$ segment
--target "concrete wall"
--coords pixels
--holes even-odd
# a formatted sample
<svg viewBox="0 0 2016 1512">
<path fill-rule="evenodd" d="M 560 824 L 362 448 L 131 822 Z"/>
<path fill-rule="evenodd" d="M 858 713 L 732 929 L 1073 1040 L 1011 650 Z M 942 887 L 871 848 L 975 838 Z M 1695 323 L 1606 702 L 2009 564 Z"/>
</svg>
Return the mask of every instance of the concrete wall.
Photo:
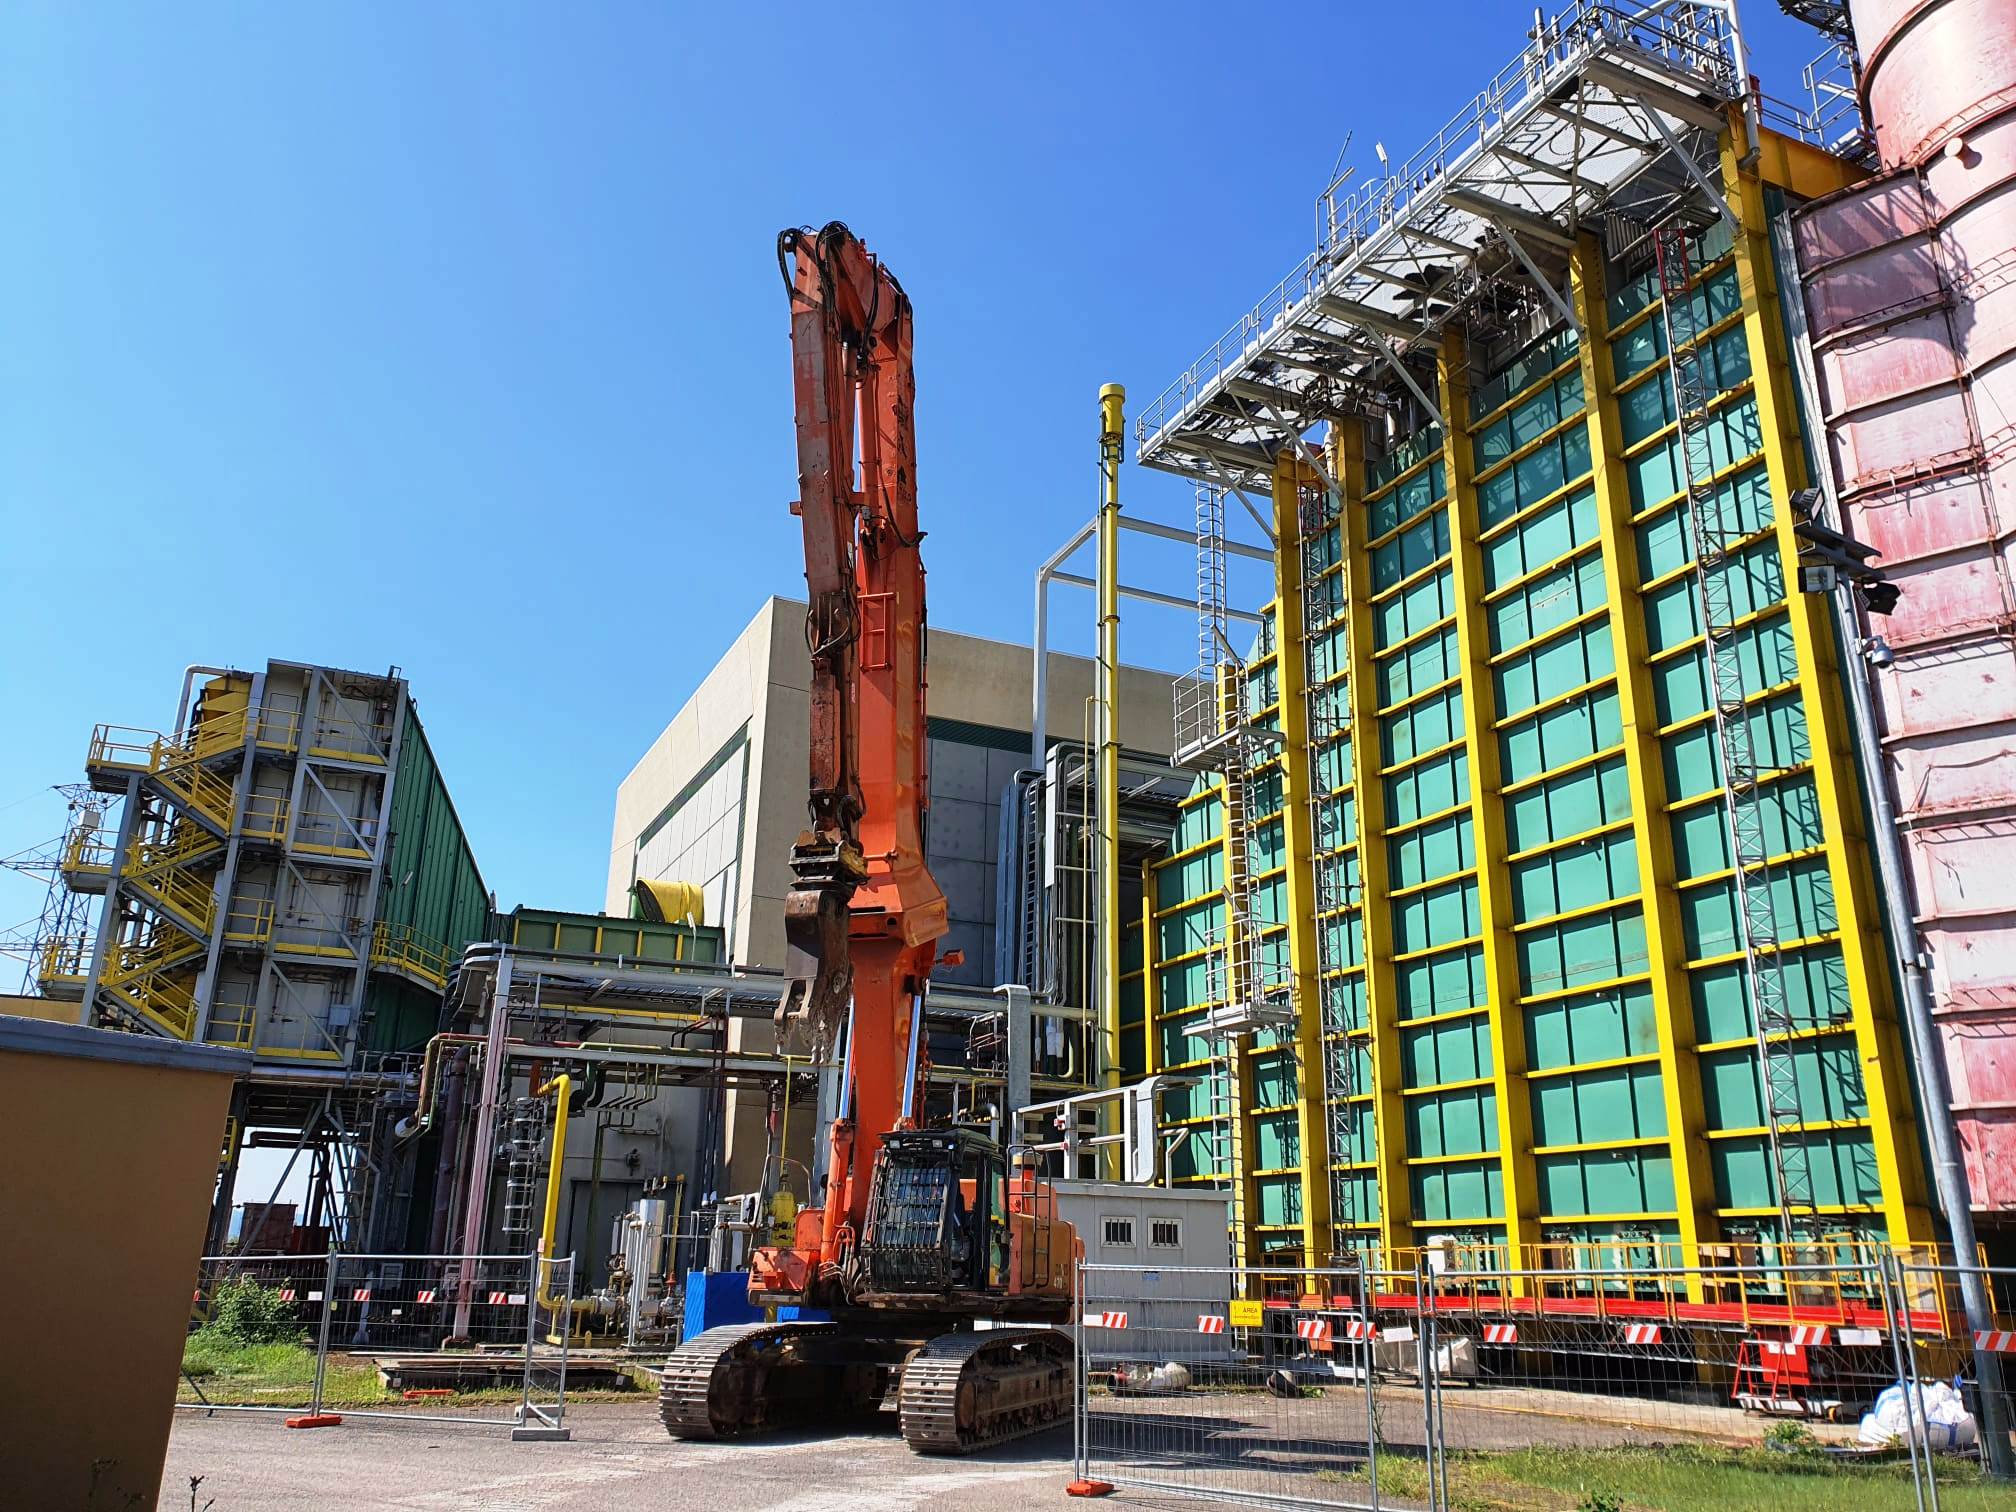
<svg viewBox="0 0 2016 1512">
<path fill-rule="evenodd" d="M 773 597 L 766 601 L 619 786 L 616 797 L 605 911 L 626 916 L 638 839 L 739 732 L 746 730 L 748 783 L 742 811 L 740 873 L 732 919 L 724 920 L 734 963 L 777 968 L 784 962 L 783 902 L 790 885 L 789 849 L 806 822 L 809 664 L 804 639 L 805 605 Z M 946 738 L 931 740 L 930 856 L 952 906 L 953 928 L 942 948 L 966 950 L 966 965 L 944 970 L 945 980 L 991 985 L 993 898 L 999 791 L 1028 758 L 1024 741 L 995 735 L 993 746 Z M 1034 670 L 1030 648 L 936 629 L 929 636 L 927 706 L 931 717 L 1027 736 Z M 1122 743 L 1139 750 L 1166 752 L 1171 746 L 1169 675 L 1123 666 L 1119 690 Z M 767 1110 L 761 1095 L 731 1093 L 725 1194 L 754 1188 L 763 1160 Z M 1052 738 L 1083 736 L 1093 671 L 1090 660 L 1052 653 L 1046 719 Z M 732 1047 L 769 1048 L 769 1026 L 740 1020 L 731 1027 Z"/>
<path fill-rule="evenodd" d="M 191 1300 L 232 1087 L 246 1055 L 73 1026 L 0 1017 L 0 1085 L 7 1088 L 11 1146 L 0 1170 L 0 1295 L 36 1302 L 11 1309 L 6 1370 L 0 1373 L 0 1422 L 7 1424 L 3 1502 L 16 1507 L 153 1507 L 157 1499 Z M 118 1117 L 79 1117 L 82 1109 L 118 1109 Z"/>
</svg>

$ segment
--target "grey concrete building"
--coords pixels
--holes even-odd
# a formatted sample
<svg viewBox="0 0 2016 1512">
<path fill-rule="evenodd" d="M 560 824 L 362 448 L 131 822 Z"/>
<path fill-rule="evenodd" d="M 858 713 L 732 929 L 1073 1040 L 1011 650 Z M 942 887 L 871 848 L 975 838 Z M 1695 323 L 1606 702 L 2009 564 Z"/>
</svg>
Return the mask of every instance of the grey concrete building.
<svg viewBox="0 0 2016 1512">
<path fill-rule="evenodd" d="M 696 882 L 704 891 L 708 922 L 726 928 L 729 958 L 739 966 L 778 968 L 784 963 L 782 904 L 790 883 L 789 849 L 806 822 L 809 673 L 802 602 L 772 597 L 763 605 L 620 784 L 616 796 L 605 909 L 627 915 L 632 881 L 653 878 Z M 964 949 L 964 965 L 940 969 L 940 980 L 982 986 L 993 984 L 995 897 L 1000 795 L 1016 771 L 1028 765 L 1033 668 L 1028 647 L 933 629 L 928 644 L 930 813 L 927 858 L 949 902 L 952 927 L 943 949 Z M 1132 746 L 1167 752 L 1170 675 L 1123 666 L 1120 682 L 1120 722 Z M 1093 667 L 1089 659 L 1053 653 L 1049 662 L 1046 724 L 1053 737 L 1079 737 L 1086 726 Z M 749 1098 L 730 1113 L 728 1189 L 747 1190 L 759 1177 L 765 1142 L 764 1107 Z"/>
</svg>

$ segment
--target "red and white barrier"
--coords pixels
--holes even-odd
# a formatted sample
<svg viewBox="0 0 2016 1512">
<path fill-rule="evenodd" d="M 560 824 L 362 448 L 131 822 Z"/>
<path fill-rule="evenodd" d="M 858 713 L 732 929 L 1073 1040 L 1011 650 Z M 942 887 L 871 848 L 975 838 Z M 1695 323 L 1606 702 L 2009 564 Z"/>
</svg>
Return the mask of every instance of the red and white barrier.
<svg viewBox="0 0 2016 1512">
<path fill-rule="evenodd" d="M 2016 1331 L 2005 1331 L 1986 1330 L 1975 1332 L 1973 1336 L 1976 1351 L 1999 1353 L 2007 1353 L 2016 1352 Z"/>
<path fill-rule="evenodd" d="M 1365 1319 L 1352 1319 L 1346 1321 L 1345 1328 L 1347 1338 L 1354 1341 L 1361 1341 L 1377 1337 L 1377 1326 Z"/>
<path fill-rule="evenodd" d="M 1805 1347 L 1824 1346 L 1830 1342 L 1830 1329 L 1825 1326 L 1802 1326 L 1792 1329 L 1790 1343 L 1796 1346 Z"/>
<path fill-rule="evenodd" d="M 1199 1315 L 1197 1319 L 1197 1331 L 1202 1334 L 1222 1334 L 1226 1332 L 1226 1320 L 1223 1316 L 1211 1315 Z"/>
<path fill-rule="evenodd" d="M 1483 1332 L 1483 1341 L 1488 1344 L 1507 1345 L 1516 1343 L 1518 1338 L 1517 1326 L 1513 1324 L 1491 1324 L 1485 1326 Z"/>
<path fill-rule="evenodd" d="M 1662 1339 L 1662 1330 L 1659 1324 L 1631 1324 L 1625 1326 L 1623 1331 L 1624 1343 L 1632 1345 L 1658 1345 Z"/>
<path fill-rule="evenodd" d="M 1302 1319 L 1296 1323 L 1296 1336 L 1303 1341 L 1322 1343 L 1328 1343 L 1332 1337 L 1332 1324 L 1327 1319 Z"/>
<path fill-rule="evenodd" d="M 422 1290 L 417 1293 L 416 1299 L 417 1303 L 430 1304 L 435 1302 L 437 1294 L 435 1290 Z"/>
<path fill-rule="evenodd" d="M 1084 1318 L 1084 1326 L 1111 1329 L 1126 1329 L 1128 1325 L 1128 1314 L 1124 1311 L 1106 1311 L 1097 1313 L 1087 1313 Z"/>
<path fill-rule="evenodd" d="M 353 1290 L 353 1302 L 367 1302 L 371 1300 L 372 1292 L 370 1287 L 361 1287 Z"/>
</svg>

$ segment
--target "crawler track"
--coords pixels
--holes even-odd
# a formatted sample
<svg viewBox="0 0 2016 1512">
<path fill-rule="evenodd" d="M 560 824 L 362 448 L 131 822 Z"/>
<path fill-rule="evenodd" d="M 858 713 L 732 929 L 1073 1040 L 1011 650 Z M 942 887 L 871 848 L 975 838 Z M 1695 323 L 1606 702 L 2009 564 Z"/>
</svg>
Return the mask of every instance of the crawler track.
<svg viewBox="0 0 2016 1512">
<path fill-rule="evenodd" d="M 916 1453 L 945 1455 L 965 1454 L 1046 1429 L 1069 1415 L 1072 1399 L 1071 1339 L 1053 1328 L 947 1334 L 934 1339 L 912 1357 L 903 1374 L 899 1394 L 900 1421 L 905 1440 Z"/>
<path fill-rule="evenodd" d="M 795 1364 L 796 1345 L 838 1333 L 833 1324 L 753 1324 L 718 1326 L 682 1344 L 669 1358 L 661 1376 L 660 1415 L 668 1434 L 685 1439 L 726 1439 L 750 1432 L 791 1426 L 807 1418 L 812 1394 L 799 1390 L 770 1390 L 784 1383 L 771 1377 L 801 1374 L 787 1367 Z"/>
</svg>

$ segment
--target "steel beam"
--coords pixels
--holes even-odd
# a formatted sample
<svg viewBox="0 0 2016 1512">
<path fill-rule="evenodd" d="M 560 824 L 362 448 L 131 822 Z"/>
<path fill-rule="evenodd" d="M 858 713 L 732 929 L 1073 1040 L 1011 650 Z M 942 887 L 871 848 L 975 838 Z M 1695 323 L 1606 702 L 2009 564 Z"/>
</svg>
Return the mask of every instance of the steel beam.
<svg viewBox="0 0 2016 1512">
<path fill-rule="evenodd" d="M 1443 191 L 1444 200 L 1457 208 L 1466 210 L 1486 220 L 1502 233 L 1508 227 L 1537 241 L 1565 252 L 1573 249 L 1573 238 L 1565 228 L 1532 211 L 1470 189 L 1451 187 Z"/>
</svg>

